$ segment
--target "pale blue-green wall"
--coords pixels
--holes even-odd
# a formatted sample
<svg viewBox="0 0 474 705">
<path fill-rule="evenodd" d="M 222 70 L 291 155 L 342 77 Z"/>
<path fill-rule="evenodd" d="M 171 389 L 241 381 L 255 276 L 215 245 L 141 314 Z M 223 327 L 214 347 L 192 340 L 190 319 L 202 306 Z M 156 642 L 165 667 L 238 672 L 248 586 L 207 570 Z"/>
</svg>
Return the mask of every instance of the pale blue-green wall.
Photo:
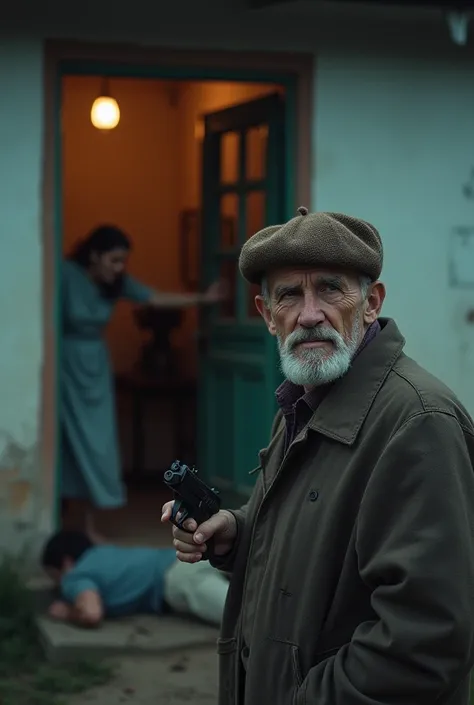
<svg viewBox="0 0 474 705">
<path fill-rule="evenodd" d="M 465 314 L 474 304 L 474 291 L 462 293 L 449 287 L 448 264 L 450 241 L 453 226 L 474 224 L 474 202 L 465 198 L 462 189 L 474 164 L 474 63 L 461 60 L 422 60 L 349 58 L 328 53 L 319 57 L 316 90 L 314 205 L 321 209 L 346 211 L 371 221 L 381 232 L 385 247 L 384 279 L 388 289 L 385 313 L 397 319 L 407 339 L 407 351 L 421 363 L 453 387 L 474 413 L 474 327 L 465 323 Z"/>
<path fill-rule="evenodd" d="M 42 490 L 37 455 L 42 349 L 41 212 L 42 90 L 41 41 L 16 41 L 4 39 L 0 42 L 0 84 L 2 91 L 0 108 L 0 315 L 0 544 L 17 549 L 45 519 L 41 515 Z"/>
<path fill-rule="evenodd" d="M 38 394 L 38 380 L 41 362 L 41 339 L 42 327 L 40 263 L 42 120 L 42 67 L 40 42 L 13 42 L 1 41 L 0 46 L 0 83 L 3 95 L 0 105 L 0 212 L 1 216 L 0 297 L 0 385 L 2 400 L 0 407 L 0 433 L 6 429 L 19 444 L 29 447 L 34 443 L 37 430 Z"/>
</svg>

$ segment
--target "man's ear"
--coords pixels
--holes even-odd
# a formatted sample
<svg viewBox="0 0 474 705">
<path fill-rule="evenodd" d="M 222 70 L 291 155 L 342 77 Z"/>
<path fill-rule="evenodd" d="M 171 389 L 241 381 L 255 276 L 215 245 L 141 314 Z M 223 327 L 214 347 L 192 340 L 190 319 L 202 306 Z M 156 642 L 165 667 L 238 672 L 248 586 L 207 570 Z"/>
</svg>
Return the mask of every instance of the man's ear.
<svg viewBox="0 0 474 705">
<path fill-rule="evenodd" d="M 255 296 L 255 304 L 260 314 L 264 320 L 271 335 L 276 335 L 276 329 L 270 308 L 266 304 L 264 298 L 260 295 Z"/>
<path fill-rule="evenodd" d="M 379 281 L 375 281 L 370 288 L 365 305 L 364 314 L 364 322 L 368 325 L 376 321 L 380 314 L 386 293 L 385 287 L 383 283 Z"/>
</svg>

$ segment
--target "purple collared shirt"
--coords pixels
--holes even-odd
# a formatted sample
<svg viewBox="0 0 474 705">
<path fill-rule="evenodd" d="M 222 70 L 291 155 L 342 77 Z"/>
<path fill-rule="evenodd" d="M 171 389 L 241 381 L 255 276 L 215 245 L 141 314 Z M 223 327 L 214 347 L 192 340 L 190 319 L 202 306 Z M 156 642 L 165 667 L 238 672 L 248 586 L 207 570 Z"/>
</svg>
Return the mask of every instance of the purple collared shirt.
<svg viewBox="0 0 474 705">
<path fill-rule="evenodd" d="M 310 391 L 305 392 L 303 387 L 286 380 L 280 386 L 276 392 L 277 401 L 283 413 L 286 423 L 286 430 L 285 451 L 299 433 L 309 421 L 312 415 L 316 410 L 320 403 L 331 387 L 332 383 L 317 387 Z M 354 358 L 367 346 L 381 330 L 380 324 L 376 321 L 369 326 L 354 356 Z"/>
</svg>

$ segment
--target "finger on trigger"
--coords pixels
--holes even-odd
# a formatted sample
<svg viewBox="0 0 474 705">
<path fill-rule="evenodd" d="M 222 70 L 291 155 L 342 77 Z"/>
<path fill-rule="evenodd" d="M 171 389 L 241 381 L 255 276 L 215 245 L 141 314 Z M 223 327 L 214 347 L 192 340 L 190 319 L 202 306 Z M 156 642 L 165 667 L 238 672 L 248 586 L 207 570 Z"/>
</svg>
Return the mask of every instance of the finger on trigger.
<svg viewBox="0 0 474 705">
<path fill-rule="evenodd" d="M 193 519 L 189 519 L 185 521 L 183 525 L 186 530 L 192 532 L 196 531 L 197 526 L 197 522 Z"/>
<path fill-rule="evenodd" d="M 162 508 L 162 519 L 167 518 L 169 518 L 171 515 L 171 504 L 168 502 L 164 504 Z"/>
<path fill-rule="evenodd" d="M 175 526 L 172 533 L 174 538 L 183 542 L 183 543 L 190 544 L 194 543 L 193 539 L 193 535 L 191 532 L 181 529 Z"/>
</svg>

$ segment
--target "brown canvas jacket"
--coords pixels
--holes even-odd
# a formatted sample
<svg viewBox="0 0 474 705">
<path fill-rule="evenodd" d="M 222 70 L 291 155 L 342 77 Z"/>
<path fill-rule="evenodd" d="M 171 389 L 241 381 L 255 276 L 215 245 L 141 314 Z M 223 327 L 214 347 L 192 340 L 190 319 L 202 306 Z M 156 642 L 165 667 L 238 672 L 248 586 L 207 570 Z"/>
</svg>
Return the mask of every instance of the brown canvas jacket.
<svg viewBox="0 0 474 705">
<path fill-rule="evenodd" d="M 347 375 L 336 383 L 283 457 L 285 429 L 281 414 L 277 414 L 270 445 L 260 453 L 257 483 L 248 504 L 236 513 L 239 533 L 233 551 L 214 565 L 233 573 L 218 648 L 220 656 L 220 705 L 468 705 L 468 675 L 474 659 L 474 423 L 452 392 L 403 353 L 404 340 L 393 320 L 381 319 L 382 330 L 356 359 Z"/>
</svg>

